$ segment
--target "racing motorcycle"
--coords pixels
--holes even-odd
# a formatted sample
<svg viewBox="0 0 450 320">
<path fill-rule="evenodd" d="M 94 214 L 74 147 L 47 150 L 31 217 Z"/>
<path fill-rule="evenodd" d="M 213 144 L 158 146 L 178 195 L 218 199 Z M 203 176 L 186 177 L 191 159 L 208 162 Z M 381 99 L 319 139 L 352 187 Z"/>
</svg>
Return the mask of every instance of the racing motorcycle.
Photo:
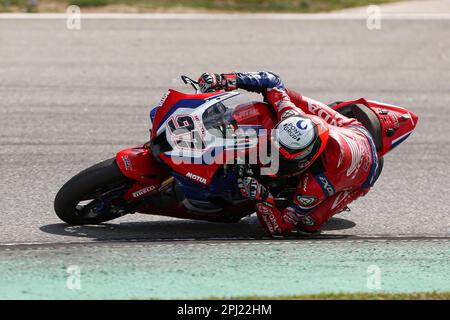
<svg viewBox="0 0 450 320">
<path fill-rule="evenodd" d="M 192 85 L 196 94 L 188 94 L 169 89 L 160 102 L 150 113 L 151 125 L 149 142 L 118 152 L 115 157 L 99 163 L 80 172 L 65 183 L 56 195 L 54 206 L 57 216 L 66 223 L 74 225 L 97 224 L 117 218 L 126 214 L 139 213 L 218 222 L 236 222 L 254 212 L 254 202 L 241 196 L 236 182 L 243 168 L 258 178 L 273 194 L 279 207 L 287 206 L 295 191 L 296 177 L 278 177 L 274 174 L 262 175 L 250 166 L 233 162 L 213 161 L 226 154 L 228 159 L 236 160 L 243 155 L 236 150 L 252 150 L 262 143 L 260 139 L 249 139 L 248 129 L 259 137 L 266 135 L 277 123 L 276 115 L 272 107 L 266 103 L 252 100 L 240 91 L 201 93 L 197 82 L 186 76 L 182 76 L 183 83 Z M 414 129 L 417 123 L 417 116 L 406 108 L 365 99 L 343 102 L 335 102 L 329 106 L 348 117 L 359 119 L 373 137 L 380 160 L 388 152 L 404 141 Z M 205 162 L 204 156 L 207 152 L 212 161 Z M 186 157 L 185 149 L 191 150 Z"/>
</svg>

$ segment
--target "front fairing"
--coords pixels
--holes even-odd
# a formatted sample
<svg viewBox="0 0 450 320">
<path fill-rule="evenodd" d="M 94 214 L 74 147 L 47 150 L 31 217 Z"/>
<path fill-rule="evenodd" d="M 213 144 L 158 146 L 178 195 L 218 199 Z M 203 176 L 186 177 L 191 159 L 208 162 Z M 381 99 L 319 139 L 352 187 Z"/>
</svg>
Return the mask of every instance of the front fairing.
<svg viewBox="0 0 450 320">
<path fill-rule="evenodd" d="M 177 173 L 202 185 L 209 185 L 215 173 L 230 157 L 234 156 L 236 150 L 249 150 L 257 147 L 257 137 L 262 126 L 257 123 L 251 124 L 240 124 L 240 119 L 236 114 L 238 110 L 247 108 L 251 110 L 253 102 L 244 95 L 238 92 L 218 92 L 202 94 L 186 94 L 172 90 L 169 90 L 158 107 L 154 115 L 152 134 L 152 142 L 155 154 Z"/>
</svg>

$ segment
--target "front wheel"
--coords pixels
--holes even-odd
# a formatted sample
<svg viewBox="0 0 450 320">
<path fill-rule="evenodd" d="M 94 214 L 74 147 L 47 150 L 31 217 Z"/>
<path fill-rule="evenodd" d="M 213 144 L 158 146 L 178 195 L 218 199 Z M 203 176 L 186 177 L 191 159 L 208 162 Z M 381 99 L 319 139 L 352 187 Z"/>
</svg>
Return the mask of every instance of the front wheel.
<svg viewBox="0 0 450 320">
<path fill-rule="evenodd" d="M 56 195 L 54 202 L 54 208 L 58 217 L 65 222 L 72 225 L 97 224 L 114 219 L 123 215 L 125 213 L 121 209 L 121 197 L 130 185 L 130 181 L 123 175 L 118 167 L 114 158 L 99 163 L 89 168 L 82 171 L 66 182 Z"/>
</svg>

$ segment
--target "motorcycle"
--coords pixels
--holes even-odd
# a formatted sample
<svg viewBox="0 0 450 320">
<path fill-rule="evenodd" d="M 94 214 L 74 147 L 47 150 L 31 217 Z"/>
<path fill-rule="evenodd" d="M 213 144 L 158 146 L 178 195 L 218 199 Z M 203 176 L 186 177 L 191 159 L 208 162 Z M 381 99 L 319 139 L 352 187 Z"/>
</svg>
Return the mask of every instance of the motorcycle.
<svg viewBox="0 0 450 320">
<path fill-rule="evenodd" d="M 266 103 L 252 100 L 240 91 L 201 93 L 197 82 L 186 76 L 182 76 L 183 83 L 192 85 L 196 94 L 188 94 L 169 89 L 160 102 L 150 113 L 151 125 L 149 142 L 118 152 L 115 157 L 99 163 L 80 172 L 65 183 L 55 197 L 54 208 L 58 218 L 71 225 L 98 224 L 132 213 L 139 213 L 216 222 L 237 222 L 255 211 L 254 202 L 241 197 L 237 184 L 238 171 L 243 169 L 251 172 L 272 192 L 279 207 L 287 206 L 296 188 L 296 177 L 278 177 L 274 174 L 263 175 L 254 168 L 264 166 L 260 160 L 251 166 L 238 163 L 242 156 L 267 141 L 268 133 L 277 123 L 276 115 L 272 107 Z M 361 98 L 357 100 L 333 103 L 329 106 L 348 117 L 358 119 L 372 136 L 380 159 L 407 138 L 415 128 L 418 119 L 415 114 L 405 108 Z M 205 154 L 209 156 L 213 161 L 205 162 Z M 227 161 L 215 161 L 225 156 Z M 253 134 L 258 140 L 248 138 Z"/>
</svg>

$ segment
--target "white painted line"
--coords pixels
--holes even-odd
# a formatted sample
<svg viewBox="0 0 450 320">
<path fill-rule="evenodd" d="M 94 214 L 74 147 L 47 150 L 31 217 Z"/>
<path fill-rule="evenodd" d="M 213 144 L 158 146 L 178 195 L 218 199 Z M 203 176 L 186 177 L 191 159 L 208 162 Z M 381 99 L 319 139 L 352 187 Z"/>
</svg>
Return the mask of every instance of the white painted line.
<svg viewBox="0 0 450 320">
<path fill-rule="evenodd" d="M 207 13 L 85 13 L 81 12 L 81 19 L 102 20 L 366 20 L 369 16 L 364 13 L 326 13 L 304 14 L 300 13 L 296 14 L 268 13 L 267 14 L 261 13 L 252 14 L 242 13 L 219 13 L 215 14 Z M 381 19 L 386 20 L 450 20 L 450 13 L 385 13 L 381 12 Z M 42 20 L 67 19 L 68 15 L 64 13 L 0 13 L 0 20 Z"/>
<path fill-rule="evenodd" d="M 351 239 L 335 238 L 296 239 L 294 240 L 276 240 L 270 241 L 254 238 L 221 238 L 223 242 L 207 242 L 210 241 L 217 241 L 216 238 L 206 238 L 189 240 L 181 239 L 176 240 L 163 238 L 159 239 L 140 239 L 136 240 L 132 239 L 114 240 L 95 242 L 88 241 L 82 242 L 22 242 L 0 243 L 0 249 L 6 250 L 18 246 L 33 246 L 38 250 L 42 250 L 53 247 L 62 248 L 72 248 L 72 246 L 85 246 L 101 248 L 105 246 L 124 247 L 144 246 L 161 247 L 190 246 L 192 247 L 202 245 L 206 246 L 255 245 L 275 245 L 298 244 L 316 244 L 318 245 L 332 243 L 352 243 L 375 242 L 441 242 L 450 243 L 450 236 L 418 235 L 364 235 L 362 239 L 357 236 Z M 190 241 L 194 241 L 191 243 L 185 243 Z"/>
</svg>

